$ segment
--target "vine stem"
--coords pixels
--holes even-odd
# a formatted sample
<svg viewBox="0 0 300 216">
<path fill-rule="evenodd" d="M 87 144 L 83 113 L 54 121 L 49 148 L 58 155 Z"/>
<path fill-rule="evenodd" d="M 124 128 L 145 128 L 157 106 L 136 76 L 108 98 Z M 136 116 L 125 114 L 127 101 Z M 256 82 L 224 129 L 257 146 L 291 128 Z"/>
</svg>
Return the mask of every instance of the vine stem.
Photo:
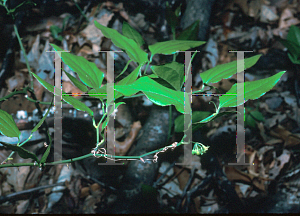
<svg viewBox="0 0 300 216">
<path fill-rule="evenodd" d="M 176 146 L 172 145 L 166 146 L 162 148 L 149 152 L 139 156 L 116 156 L 105 154 L 96 154 L 90 153 L 76 158 L 65 160 L 58 161 L 46 163 L 44 163 L 44 166 L 52 165 L 65 164 L 71 163 L 77 161 L 87 158 L 92 157 L 102 157 L 110 159 L 127 160 L 133 160 L 131 159 L 140 160 L 142 158 L 151 154 L 162 152 L 164 152 L 166 148 L 172 148 L 177 147 L 183 144 L 183 138 L 182 141 L 176 144 Z M 9 167 L 31 166 L 39 166 L 39 164 L 37 163 L 12 163 L 10 164 L 2 164 L 1 163 L 0 168 Z"/>
<path fill-rule="evenodd" d="M 18 39 L 18 41 L 24 56 L 27 68 L 30 73 L 29 72 L 30 77 L 31 89 L 34 89 L 33 80 L 32 71 L 31 71 L 29 63 L 26 52 L 22 43 L 21 39 L 19 35 L 18 30 L 16 25 L 14 25 L 14 30 L 16 35 Z"/>
</svg>

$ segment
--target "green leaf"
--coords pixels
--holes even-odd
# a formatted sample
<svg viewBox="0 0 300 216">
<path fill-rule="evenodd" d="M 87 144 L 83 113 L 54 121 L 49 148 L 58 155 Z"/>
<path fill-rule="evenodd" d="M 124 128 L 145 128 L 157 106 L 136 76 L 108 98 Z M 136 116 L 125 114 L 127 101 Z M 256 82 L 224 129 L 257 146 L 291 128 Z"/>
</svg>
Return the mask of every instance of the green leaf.
<svg viewBox="0 0 300 216">
<path fill-rule="evenodd" d="M 141 50 L 139 46 L 135 41 L 124 36 L 115 30 L 104 26 L 100 24 L 96 21 L 94 21 L 96 27 L 100 29 L 105 37 L 111 39 L 114 44 L 120 48 L 124 50 L 125 50 L 129 57 L 140 64 L 143 64 L 148 61 L 148 54 L 142 50 Z"/>
<path fill-rule="evenodd" d="M 88 90 L 88 88 L 74 77 L 69 73 L 67 72 L 63 69 L 63 70 L 71 81 L 72 81 L 73 84 L 83 92 L 87 92 Z"/>
<path fill-rule="evenodd" d="M 49 91 L 56 95 L 56 96 L 60 96 L 58 94 L 54 92 L 54 86 L 50 84 L 41 78 L 37 75 L 33 73 L 32 74 L 39 82 L 44 87 Z"/>
<path fill-rule="evenodd" d="M 210 115 L 211 115 L 211 112 L 203 111 L 196 111 L 192 112 L 192 122 L 195 123 L 200 121 L 204 119 Z M 174 122 L 175 126 L 175 132 L 183 132 L 184 130 L 184 115 L 181 115 L 177 117 Z"/>
<path fill-rule="evenodd" d="M 176 28 L 177 24 L 178 26 L 179 21 L 178 17 L 177 17 L 175 12 L 171 10 L 173 9 L 172 8 L 168 3 L 167 1 L 166 3 L 166 18 L 168 25 L 172 28 Z"/>
<path fill-rule="evenodd" d="M 76 72 L 79 76 L 80 80 L 86 85 L 92 88 L 100 88 L 103 80 L 104 78 L 104 73 L 100 70 L 98 68 L 95 63 L 90 62 L 83 57 L 82 56 L 78 56 L 65 52 L 61 52 L 63 53 L 58 53 L 64 63 L 68 65 L 70 69 L 71 69 Z M 57 46 L 53 44 L 50 45 L 56 50 L 54 51 L 63 51 L 62 49 Z"/>
<path fill-rule="evenodd" d="M 149 46 L 149 51 L 150 49 L 151 53 L 152 56 L 156 54 L 163 54 L 167 55 L 176 53 L 178 51 L 185 51 L 192 48 L 197 47 L 206 43 L 207 42 L 201 41 L 196 41 L 178 40 L 173 40 L 171 41 L 159 42 Z"/>
<path fill-rule="evenodd" d="M 51 146 L 51 141 L 50 144 L 48 146 L 41 159 L 40 164 L 44 164 L 46 161 L 50 152 Z"/>
<path fill-rule="evenodd" d="M 216 83 L 223 79 L 225 79 L 229 78 L 233 75 L 242 71 L 237 71 L 237 61 L 233 61 L 228 63 L 219 65 L 204 72 L 200 74 L 200 75 L 202 79 L 205 84 L 214 83 Z M 248 58 L 244 60 L 245 69 L 252 67 L 257 62 L 261 55 L 260 53 L 260 55 L 256 55 L 252 57 Z"/>
<path fill-rule="evenodd" d="M 83 103 L 80 101 L 76 99 L 70 95 L 63 95 L 62 97 L 64 101 L 72 105 L 75 109 L 87 112 L 92 118 L 93 116 L 93 111 Z"/>
<path fill-rule="evenodd" d="M 295 42 L 287 40 L 279 39 L 280 42 L 286 47 L 287 47 L 289 53 L 288 54 L 289 57 L 292 63 L 296 64 L 300 64 L 300 46 L 295 43 Z"/>
<path fill-rule="evenodd" d="M 134 60 L 130 59 L 126 64 L 123 70 L 115 79 L 118 79 L 127 69 L 130 63 L 131 62 Z"/>
<path fill-rule="evenodd" d="M 102 101 L 107 98 L 107 84 L 106 84 L 100 88 L 92 89 L 89 91 L 88 92 L 89 96 L 91 97 L 95 97 L 101 100 Z"/>
<path fill-rule="evenodd" d="M 108 123 L 107 119 L 108 121 L 108 118 L 106 118 L 102 125 L 101 132 L 104 130 Z"/>
<path fill-rule="evenodd" d="M 115 108 L 116 110 L 121 104 L 125 104 L 125 102 L 119 102 L 115 104 Z M 107 115 L 108 117 L 113 114 L 114 110 L 114 109 L 111 109 L 108 113 Z"/>
<path fill-rule="evenodd" d="M 197 40 L 199 29 L 199 23 L 200 21 L 198 20 L 196 21 L 181 32 L 177 38 L 176 36 L 176 40 Z"/>
<path fill-rule="evenodd" d="M 112 114 L 114 111 L 114 109 L 112 109 L 108 112 L 107 117 L 103 123 L 102 125 L 101 132 L 104 130 L 108 123 L 108 119 L 111 114 L 112 116 Z M 119 102 L 115 104 L 115 109 L 116 109 L 122 104 L 126 104 L 123 102 Z"/>
<path fill-rule="evenodd" d="M 11 115 L 6 112 L 5 111 L 0 109 L 0 132 L 4 135 L 10 137 L 16 137 L 20 138 L 21 133 L 18 128 L 16 124 Z"/>
<path fill-rule="evenodd" d="M 19 153 L 17 154 L 19 154 L 21 158 L 26 159 L 30 158 L 34 160 L 35 161 L 39 162 L 39 160 L 35 154 L 30 152 L 27 150 L 19 146 L 10 144 L 4 142 L 0 142 L 2 144 L 10 150 L 17 152 Z"/>
<path fill-rule="evenodd" d="M 132 84 L 138 77 L 138 75 L 140 71 L 143 66 L 143 65 L 144 64 L 140 65 L 126 77 L 118 82 L 116 85 L 125 85 Z M 107 84 L 106 84 L 100 88 L 93 89 L 88 92 L 89 96 L 98 98 L 102 101 L 107 98 Z M 119 92 L 115 92 L 115 100 L 116 100 L 121 97 L 122 97 L 122 94 Z"/>
<path fill-rule="evenodd" d="M 276 74 L 270 77 L 263 79 L 255 81 L 248 82 L 242 83 L 238 83 L 234 84 L 231 88 L 226 94 L 219 97 L 220 104 L 219 105 L 219 109 L 222 107 L 235 107 L 240 105 L 244 103 L 250 99 L 254 100 L 260 97 L 273 88 L 285 72 L 285 71 Z M 238 96 L 243 94 L 242 90 L 244 86 L 244 100 L 243 98 L 237 102 L 237 98 L 241 98 Z M 238 91 L 238 95 L 230 95 L 233 94 L 237 94 Z"/>
<path fill-rule="evenodd" d="M 137 31 L 133 28 L 126 22 L 124 20 L 122 28 L 123 35 L 130 39 L 133 39 L 138 45 L 140 47 L 145 43 L 142 37 L 139 33 L 138 31 Z"/>
<path fill-rule="evenodd" d="M 71 96 L 67 95 L 66 93 L 62 91 L 62 99 L 66 102 L 72 105 L 73 105 L 74 108 L 78 110 L 85 111 L 91 116 L 93 116 L 93 114 L 92 110 L 83 103 L 76 99 Z M 35 74 L 33 73 L 32 73 L 35 78 L 48 90 L 54 94 L 54 86 L 48 83 Z M 55 95 L 60 96 L 56 92 Z"/>
<path fill-rule="evenodd" d="M 126 85 L 131 84 L 137 79 L 142 67 L 143 67 L 143 64 L 140 65 L 126 77 L 123 79 L 119 81 L 117 85 Z"/>
<path fill-rule="evenodd" d="M 62 29 L 55 25 L 51 25 L 53 26 L 50 26 L 50 30 L 53 37 L 58 40 L 61 41 L 63 40 L 63 37 L 60 35 L 59 35 L 62 31 Z"/>
<path fill-rule="evenodd" d="M 155 74 L 154 73 L 147 76 L 150 78 L 160 78 Z"/>
<path fill-rule="evenodd" d="M 245 126 L 248 126 L 254 128 L 256 127 L 256 121 L 262 122 L 263 120 L 264 122 L 264 117 L 262 113 L 256 110 L 250 112 L 245 115 Z"/>
<path fill-rule="evenodd" d="M 176 90 L 180 90 L 184 82 L 184 65 L 176 62 L 172 62 L 164 65 L 156 66 L 152 66 L 151 68 L 156 75 L 157 73 L 158 77 L 159 77 L 163 79 L 173 86 Z"/>
<path fill-rule="evenodd" d="M 147 97 L 150 100 L 154 103 L 161 106 L 174 105 L 179 112 L 184 113 L 184 92 L 176 91 L 167 88 L 162 86 L 148 77 L 142 77 L 133 83 L 129 85 L 115 85 L 115 90 L 121 93 L 126 96 L 130 96 L 140 91 L 142 91 Z"/>
<path fill-rule="evenodd" d="M 163 79 L 158 77 L 159 78 L 152 78 L 152 80 L 153 80 L 159 84 L 167 88 L 174 90 L 176 90 L 172 85 Z M 149 75 L 148 77 L 150 77 Z"/>
<path fill-rule="evenodd" d="M 140 64 L 139 66 L 126 77 L 120 81 L 119 81 L 117 85 L 126 85 L 131 84 L 137 79 L 142 67 L 143 67 L 144 64 Z M 115 95 L 115 99 L 117 99 L 121 97 L 123 95 L 119 92 L 118 91 Z"/>
<path fill-rule="evenodd" d="M 210 121 L 202 121 L 206 119 L 203 119 L 203 120 L 199 122 L 193 123 L 192 127 L 192 131 L 194 132 L 198 130 L 198 129 L 202 127 Z M 226 111 L 224 112 L 219 113 L 215 115 L 214 116 L 215 112 L 213 115 L 214 118 L 211 118 L 210 120 L 219 118 L 220 117 L 226 115 L 232 115 L 236 113 L 236 111 Z"/>
<path fill-rule="evenodd" d="M 31 134 L 35 132 L 36 130 L 37 132 L 37 130 L 43 123 L 50 111 L 53 103 L 53 98 L 52 101 L 46 113 L 36 126 L 34 128 L 31 132 Z"/>
<path fill-rule="evenodd" d="M 287 36 L 287 40 L 291 41 L 292 42 L 299 46 L 300 46 L 300 29 L 294 25 L 291 25 Z"/>
<path fill-rule="evenodd" d="M 181 3 L 176 9 L 174 13 L 175 13 L 176 17 L 179 17 L 180 16 L 182 3 Z"/>
</svg>

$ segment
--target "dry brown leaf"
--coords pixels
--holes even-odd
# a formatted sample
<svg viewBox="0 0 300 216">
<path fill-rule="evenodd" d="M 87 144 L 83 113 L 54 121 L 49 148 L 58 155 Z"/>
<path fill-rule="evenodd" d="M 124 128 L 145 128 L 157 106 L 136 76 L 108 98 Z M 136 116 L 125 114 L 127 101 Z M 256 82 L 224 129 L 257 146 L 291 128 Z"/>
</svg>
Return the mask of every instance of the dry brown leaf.
<svg viewBox="0 0 300 216">
<path fill-rule="evenodd" d="M 235 13 L 228 11 L 229 12 L 225 12 L 221 19 L 222 19 L 223 24 L 226 28 L 227 26 L 226 30 L 230 30 L 228 28 L 232 27 L 231 26 L 232 21 L 235 16 Z M 227 35 L 227 32 L 226 33 Z"/>
<path fill-rule="evenodd" d="M 15 71 L 15 75 L 12 77 L 6 80 L 7 88 L 8 86 L 8 91 L 13 91 L 14 89 L 19 90 L 23 88 L 24 86 L 25 81 L 25 77 L 24 74 L 18 71 Z"/>
<path fill-rule="evenodd" d="M 270 134 L 276 137 L 278 137 L 284 140 L 285 142 L 284 146 L 287 147 L 295 146 L 296 145 L 300 144 L 300 137 L 291 133 L 290 131 L 286 130 L 283 126 L 279 125 L 278 126 L 270 131 Z"/>
<path fill-rule="evenodd" d="M 225 166 L 224 169 L 225 169 L 225 173 L 229 181 L 242 181 L 244 182 L 251 183 L 251 181 L 254 177 L 249 175 L 249 174 L 244 173 L 238 170 L 234 167 L 230 166 Z"/>
<path fill-rule="evenodd" d="M 248 7 L 249 7 L 248 15 L 251 17 L 255 18 L 253 19 L 258 19 L 258 18 L 260 14 L 259 12 L 260 12 L 262 5 L 262 1 L 260 0 L 251 0 Z"/>
<path fill-rule="evenodd" d="M 27 100 L 24 96 L 25 95 L 16 95 L 12 97 L 5 101 L 1 104 L 1 109 L 9 113 L 10 114 L 15 114 L 20 110 L 25 110 L 28 112 L 32 112 L 35 108 L 36 110 L 35 104 Z"/>
<path fill-rule="evenodd" d="M 236 184 L 235 185 L 235 190 L 237 194 L 239 197 L 239 198 L 243 198 L 244 196 L 240 188 L 240 185 Z"/>
<path fill-rule="evenodd" d="M 81 35 L 85 36 L 87 40 L 90 40 L 93 44 L 97 44 L 99 45 L 101 40 L 103 36 L 101 30 L 95 27 L 94 22 L 95 20 L 102 25 L 107 26 L 108 22 L 110 21 L 113 16 L 113 14 L 107 15 L 109 14 L 105 14 L 99 19 L 93 19 L 89 24 L 81 33 Z"/>
<path fill-rule="evenodd" d="M 87 55 L 92 55 L 94 53 L 92 48 L 88 45 L 85 43 L 80 49 L 77 55 L 80 56 L 84 57 L 85 59 L 89 56 Z"/>
<path fill-rule="evenodd" d="M 78 197 L 82 198 L 87 197 L 89 194 L 90 196 L 90 188 L 88 187 L 84 187 L 82 188 L 81 188 L 80 192 L 80 196 Z"/>
<path fill-rule="evenodd" d="M 20 201 L 16 202 L 18 203 L 16 208 L 17 208 L 16 212 L 14 213 L 19 214 L 24 214 L 26 211 L 29 204 L 29 200 L 22 200 L 24 201 Z"/>
<path fill-rule="evenodd" d="M 275 179 L 277 177 L 284 166 L 286 164 L 290 161 L 290 158 L 291 154 L 288 150 L 284 149 L 283 153 L 277 158 L 275 158 L 274 163 L 271 167 L 269 171 L 269 178 L 271 179 Z"/>
<path fill-rule="evenodd" d="M 134 122 L 131 128 L 131 130 L 129 134 L 125 139 L 123 142 L 115 141 L 115 148 L 114 147 L 113 145 L 108 145 L 108 147 L 107 151 L 110 152 L 114 152 L 114 149 L 115 151 L 115 155 L 122 156 L 126 155 L 127 151 L 128 151 L 135 140 L 136 136 L 137 138 L 138 133 L 142 127 L 140 122 L 138 121 L 136 122 Z M 108 126 L 107 130 L 110 130 Z"/>
<path fill-rule="evenodd" d="M 24 186 L 24 189 L 28 189 L 33 188 L 37 186 L 38 186 L 39 182 L 39 177 L 41 173 L 38 167 L 32 167 L 27 178 L 26 182 Z"/>
<path fill-rule="evenodd" d="M 71 83 L 72 82 L 67 81 L 63 81 L 62 86 L 62 90 L 66 92 L 67 93 L 71 93 L 75 95 L 77 94 L 81 94 L 85 93 L 83 92 Z M 79 98 L 82 96 L 77 96 L 77 98 Z"/>
<path fill-rule="evenodd" d="M 277 20 L 278 20 L 279 17 L 277 16 L 276 11 L 276 7 L 274 6 L 270 6 L 262 5 L 261 8 L 260 21 L 266 23 L 273 22 Z"/>
<path fill-rule="evenodd" d="M 264 144 L 269 145 L 275 145 L 283 142 L 282 141 L 281 139 L 272 139 L 268 141 Z"/>
<path fill-rule="evenodd" d="M 224 169 L 226 171 L 224 171 L 229 181 L 241 181 L 247 183 L 252 184 L 262 191 L 265 191 L 264 179 L 263 178 L 255 177 L 254 175 L 245 173 L 238 170 L 234 167 L 230 166 L 225 166 Z"/>
<path fill-rule="evenodd" d="M 177 177 L 179 184 L 180 189 L 183 190 L 185 187 L 190 177 L 190 173 L 187 170 L 174 166 L 174 172 Z"/>
<path fill-rule="evenodd" d="M 300 23 L 299 19 L 298 19 L 293 15 L 297 13 L 296 12 L 295 10 L 290 8 L 286 8 L 282 13 L 279 20 L 278 28 L 281 29 L 288 28 L 292 25 L 296 25 Z"/>
</svg>

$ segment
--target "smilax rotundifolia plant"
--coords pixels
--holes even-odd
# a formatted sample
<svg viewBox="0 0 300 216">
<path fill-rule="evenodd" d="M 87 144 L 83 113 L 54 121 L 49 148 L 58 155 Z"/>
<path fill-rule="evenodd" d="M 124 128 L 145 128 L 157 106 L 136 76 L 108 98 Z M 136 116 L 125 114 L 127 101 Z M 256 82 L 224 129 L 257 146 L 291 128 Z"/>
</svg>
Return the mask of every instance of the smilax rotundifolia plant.
<svg viewBox="0 0 300 216">
<path fill-rule="evenodd" d="M 185 114 L 192 116 L 192 121 L 190 121 L 188 128 L 194 131 L 198 129 L 210 121 L 230 112 L 220 112 L 220 108 L 232 107 L 236 107 L 244 103 L 250 99 L 254 100 L 260 97 L 273 88 L 285 72 L 280 72 L 270 77 L 260 80 L 242 83 L 242 85 L 234 84 L 227 93 L 219 97 L 219 104 L 214 114 L 208 113 L 192 112 L 190 104 L 185 103 L 185 99 L 191 96 L 192 93 L 197 93 L 204 92 L 205 86 L 213 87 L 208 84 L 219 82 L 222 79 L 227 79 L 236 73 L 242 72 L 237 70 L 237 61 L 235 61 L 217 66 L 200 74 L 203 82 L 203 86 L 201 90 L 194 92 L 188 93 L 182 90 L 186 79 L 188 78 L 184 75 L 184 65 L 176 62 L 169 63 L 162 65 L 151 66 L 152 74 L 147 76 L 146 72 L 155 54 L 172 55 L 178 51 L 183 51 L 203 45 L 204 41 L 175 40 L 160 42 L 148 46 L 151 53 L 149 59 L 147 54 L 141 47 L 144 43 L 142 36 L 135 30 L 126 23 L 123 24 L 123 35 L 113 29 L 104 26 L 95 21 L 95 26 L 102 31 L 103 35 L 108 38 L 118 47 L 127 53 L 131 60 L 138 64 L 138 67 L 134 70 L 126 77 L 113 85 L 114 99 L 108 99 L 107 84 L 103 85 L 104 73 L 93 63 L 82 57 L 65 52 L 56 45 L 52 44 L 51 45 L 62 60 L 69 68 L 78 74 L 79 80 L 65 71 L 70 80 L 82 91 L 87 93 L 90 97 L 94 97 L 99 99 L 102 105 L 103 115 L 99 122 L 95 121 L 93 111 L 81 101 L 62 91 L 62 96 L 55 91 L 56 87 L 48 83 L 32 72 L 30 72 L 47 90 L 60 97 L 67 103 L 72 105 L 76 109 L 86 112 L 92 117 L 94 126 L 97 133 L 97 142 L 89 154 L 67 160 L 63 160 L 51 162 L 46 162 L 51 146 L 51 136 L 48 134 L 50 140 L 43 155 L 40 159 L 33 153 L 21 147 L 31 139 L 32 135 L 43 123 L 50 110 L 52 102 L 47 112 L 40 121 L 33 129 L 28 139 L 21 143 L 20 138 L 21 133 L 17 127 L 11 115 L 0 109 L 0 132 L 4 135 L 10 137 L 18 137 L 19 143 L 16 145 L 0 142 L 6 147 L 14 152 L 16 152 L 23 158 L 29 158 L 33 159 L 33 163 L 6 163 L 11 157 L 13 153 L 0 165 L 0 167 L 37 166 L 42 167 L 46 165 L 52 165 L 64 163 L 69 163 L 91 157 L 104 157 L 110 159 L 117 160 L 136 159 L 144 162 L 143 157 L 154 153 L 154 162 L 157 162 L 157 153 L 165 151 L 169 148 L 174 148 L 183 144 L 188 144 L 183 139 L 179 142 L 145 154 L 137 156 L 117 156 L 106 154 L 105 149 L 99 147 L 105 142 L 104 130 L 107 126 L 109 118 L 108 117 L 113 114 L 114 109 L 106 109 L 113 104 L 116 110 L 122 103 L 123 97 L 135 97 L 137 92 L 141 92 L 151 101 L 155 104 L 161 106 L 169 106 L 173 105 L 182 115 L 175 120 L 175 132 L 183 132 L 186 128 L 183 127 L 183 119 Z M 207 151 L 208 147 L 200 143 L 195 143 L 192 153 L 194 154 L 201 155 Z M 254 65 L 258 60 L 260 56 L 259 54 L 244 60 L 244 66 L 246 69 Z M 142 73 L 142 67 L 146 65 L 145 73 Z M 121 73 L 124 73 L 128 66 L 128 62 L 124 69 Z M 103 138 L 100 142 L 99 138 L 99 133 Z M 238 94 L 245 95 L 242 99 Z M 191 62 L 189 62 L 189 70 L 191 67 Z M 163 85 L 159 83 L 167 83 L 167 85 Z M 194 59 L 195 53 L 190 60 Z M 156 82 L 162 80 L 166 82 Z"/>
</svg>

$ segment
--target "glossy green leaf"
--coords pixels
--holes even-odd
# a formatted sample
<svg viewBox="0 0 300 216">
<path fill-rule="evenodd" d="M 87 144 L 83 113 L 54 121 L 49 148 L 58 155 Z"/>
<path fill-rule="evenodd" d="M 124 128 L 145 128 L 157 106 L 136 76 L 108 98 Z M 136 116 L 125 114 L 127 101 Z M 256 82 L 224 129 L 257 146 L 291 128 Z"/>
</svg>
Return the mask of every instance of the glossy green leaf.
<svg viewBox="0 0 300 216">
<path fill-rule="evenodd" d="M 205 84 L 214 83 L 216 83 L 223 79 L 225 79 L 229 78 L 233 75 L 242 71 L 237 71 L 237 61 L 233 61 L 228 63 L 219 65 L 204 72 L 200 74 L 200 75 L 202 79 Z M 261 55 L 255 55 L 255 56 L 245 59 L 244 60 L 245 69 L 252 67 L 257 62 Z"/>
<path fill-rule="evenodd" d="M 118 108 L 121 104 L 125 104 L 125 102 L 117 102 L 119 103 L 115 103 L 115 109 L 117 109 L 118 109 Z M 114 110 L 114 109 L 112 109 L 108 112 L 107 116 L 109 116 L 113 114 Z"/>
<path fill-rule="evenodd" d="M 59 52 L 58 53 L 64 63 L 68 65 L 70 69 L 71 69 L 78 74 L 81 81 L 86 85 L 92 88 L 100 88 L 103 80 L 104 78 L 104 73 L 100 70 L 98 68 L 95 63 L 90 62 L 83 57 L 74 55 L 67 52 L 63 52 L 59 53 Z M 64 51 L 61 48 L 53 44 L 50 45 L 56 50 L 54 51 Z"/>
<path fill-rule="evenodd" d="M 160 78 L 155 74 L 154 73 L 147 76 L 150 78 Z"/>
<path fill-rule="evenodd" d="M 197 40 L 199 29 L 199 22 L 201 21 L 197 20 L 181 32 L 176 38 L 176 40 Z"/>
<path fill-rule="evenodd" d="M 137 31 L 126 22 L 123 22 L 122 31 L 123 35 L 130 39 L 132 39 L 137 43 L 139 47 L 143 45 L 145 43 L 142 37 L 138 31 Z"/>
<path fill-rule="evenodd" d="M 0 132 L 4 135 L 10 137 L 20 137 L 21 133 L 18 128 L 15 122 L 10 114 L 9 114 L 5 111 L 0 109 Z"/>
<path fill-rule="evenodd" d="M 211 115 L 211 112 L 203 111 L 196 111 L 192 112 L 192 122 L 195 123 L 196 123 L 206 118 L 210 115 Z M 184 115 L 181 115 L 177 117 L 174 122 L 175 126 L 175 132 L 183 132 L 184 130 Z"/>
<path fill-rule="evenodd" d="M 62 98 L 63 100 L 74 107 L 75 109 L 87 112 L 92 118 L 93 116 L 93 111 L 82 102 L 76 99 L 70 95 L 63 95 Z"/>
<path fill-rule="evenodd" d="M 53 102 L 53 98 L 52 101 L 46 113 L 36 126 L 35 126 L 31 132 L 31 134 L 38 130 L 38 128 L 42 125 L 49 113 L 51 109 Z"/>
<path fill-rule="evenodd" d="M 262 113 L 256 110 L 252 111 L 248 113 L 246 113 L 245 118 L 245 126 L 248 126 L 254 128 L 256 127 L 256 121 L 262 122 L 263 120 L 264 122 L 264 117 Z"/>
<path fill-rule="evenodd" d="M 51 148 L 51 141 L 49 145 L 48 145 L 46 150 L 43 155 L 41 159 L 40 164 L 44 164 L 46 161 L 50 152 Z"/>
<path fill-rule="evenodd" d="M 106 84 L 100 88 L 92 89 L 89 91 L 88 92 L 89 96 L 91 97 L 95 97 L 101 100 L 102 102 L 106 97 L 107 99 L 107 86 Z"/>
<path fill-rule="evenodd" d="M 152 56 L 156 54 L 165 54 L 165 55 L 177 53 L 175 52 L 179 51 L 185 51 L 192 48 L 197 47 L 206 43 L 207 42 L 201 41 L 197 41 L 179 40 L 173 40 L 171 41 L 159 42 L 149 46 L 149 51 L 150 49 L 151 53 Z"/>
<path fill-rule="evenodd" d="M 244 103 L 250 99 L 254 100 L 264 95 L 265 93 L 273 88 L 285 72 L 285 71 L 276 74 L 270 77 L 263 79 L 255 81 L 248 82 L 242 83 L 238 83 L 234 84 L 231 88 L 226 94 L 219 97 L 220 104 L 219 105 L 219 109 L 223 107 L 235 107 L 240 105 Z M 238 96 L 243 94 L 242 90 L 244 86 L 244 100 L 243 98 L 237 102 L 237 98 L 241 98 Z M 236 95 L 230 95 L 232 94 L 238 94 Z"/>
<path fill-rule="evenodd" d="M 0 142 L 3 145 L 10 150 L 17 152 L 20 156 L 21 158 L 26 159 L 30 158 L 34 160 L 35 161 L 39 162 L 39 160 L 35 154 L 30 152 L 22 147 L 3 142 Z"/>
<path fill-rule="evenodd" d="M 58 96 L 59 96 L 56 92 L 55 94 L 54 87 L 54 86 L 50 84 L 41 78 L 37 75 L 33 73 L 31 74 L 38 80 L 41 85 L 43 85 L 44 89 L 45 88 L 52 93 Z"/>
<path fill-rule="evenodd" d="M 199 122 L 193 123 L 192 128 L 192 132 L 195 132 L 196 131 L 208 123 L 210 121 L 202 121 L 202 120 Z M 224 112 L 219 113 L 215 115 L 214 116 L 215 112 L 213 115 L 213 119 L 212 117 L 210 120 L 219 118 L 220 117 L 225 115 L 229 115 L 229 116 L 237 113 L 235 112 L 237 111 L 226 111 Z"/>
<path fill-rule="evenodd" d="M 140 65 L 126 77 L 118 82 L 117 85 L 127 85 L 133 83 L 138 77 L 138 75 L 140 71 L 143 66 L 143 65 L 144 64 Z M 101 101 L 107 98 L 107 86 L 106 84 L 100 88 L 93 89 L 88 92 L 89 96 L 99 98 Z M 119 92 L 115 92 L 115 101 L 123 95 Z"/>
<path fill-rule="evenodd" d="M 117 85 L 126 85 L 131 84 L 137 79 L 142 67 L 143 67 L 143 64 L 140 65 L 126 77 L 117 83 Z M 115 99 L 117 99 L 121 97 L 123 95 L 119 92 L 118 92 L 116 93 L 115 94 Z"/>
<path fill-rule="evenodd" d="M 124 68 L 123 67 L 123 71 L 114 79 L 118 79 L 127 69 L 130 63 L 131 62 L 134 60 L 130 59 L 126 64 Z"/>
<path fill-rule="evenodd" d="M 106 118 L 102 125 L 101 131 L 103 131 L 106 127 L 108 123 L 107 118 Z"/>
<path fill-rule="evenodd" d="M 101 30 L 104 36 L 112 40 L 113 43 L 120 48 L 124 50 L 125 50 L 129 57 L 140 64 L 143 64 L 148 61 L 148 54 L 142 50 L 139 46 L 135 41 L 124 36 L 115 30 L 104 26 L 95 21 L 95 26 Z"/>
<path fill-rule="evenodd" d="M 117 85 L 124 85 L 131 84 L 137 79 L 142 67 L 143 67 L 143 64 L 140 65 L 133 71 L 127 76 L 123 79 L 118 82 Z"/>
<path fill-rule="evenodd" d="M 150 78 L 148 77 L 142 77 L 133 83 L 129 85 L 115 85 L 115 90 L 121 93 L 126 96 L 130 96 L 140 91 L 142 91 L 147 97 L 150 100 L 154 103 L 161 106 L 174 105 L 179 112 L 184 113 L 184 92 L 175 91 L 162 86 Z"/>
<path fill-rule="evenodd" d="M 113 114 L 114 110 L 114 109 L 110 109 L 110 110 L 107 114 L 107 116 L 105 120 L 102 125 L 101 132 L 104 130 L 108 123 L 108 117 Z M 115 110 L 116 109 L 122 104 L 126 104 L 123 102 L 117 102 L 119 103 L 115 103 Z"/>
<path fill-rule="evenodd" d="M 83 92 L 87 92 L 88 90 L 88 88 L 74 77 L 69 73 L 64 70 L 63 70 L 66 74 L 68 77 L 72 82 L 75 86 Z"/>
<path fill-rule="evenodd" d="M 163 79 L 173 86 L 176 90 L 180 90 L 184 82 L 184 65 L 180 63 L 174 62 L 163 65 L 157 66 L 152 66 L 151 68 L 155 74 L 159 77 Z"/>
<path fill-rule="evenodd" d="M 288 40 L 295 43 L 296 45 L 300 46 L 300 30 L 297 26 L 293 25 L 291 25 L 287 36 L 287 40 Z"/>
<path fill-rule="evenodd" d="M 295 43 L 295 42 L 287 40 L 279 39 L 279 40 L 288 50 L 288 55 L 292 63 L 296 64 L 300 64 L 300 46 Z"/>
<path fill-rule="evenodd" d="M 152 78 L 152 80 L 153 80 L 159 84 L 167 88 L 174 90 L 176 90 L 172 85 L 163 79 L 158 77 L 159 78 Z"/>
<path fill-rule="evenodd" d="M 78 110 L 85 111 L 91 116 L 93 116 L 93 114 L 92 110 L 83 103 L 76 99 L 71 96 L 66 95 L 66 93 L 62 91 L 62 99 L 66 102 L 72 105 L 73 105 L 74 108 Z M 54 94 L 54 90 L 54 86 L 48 83 L 35 74 L 33 73 L 32 73 L 35 78 L 48 90 Z M 56 94 L 55 94 L 55 95 L 60 96 Z"/>
</svg>

